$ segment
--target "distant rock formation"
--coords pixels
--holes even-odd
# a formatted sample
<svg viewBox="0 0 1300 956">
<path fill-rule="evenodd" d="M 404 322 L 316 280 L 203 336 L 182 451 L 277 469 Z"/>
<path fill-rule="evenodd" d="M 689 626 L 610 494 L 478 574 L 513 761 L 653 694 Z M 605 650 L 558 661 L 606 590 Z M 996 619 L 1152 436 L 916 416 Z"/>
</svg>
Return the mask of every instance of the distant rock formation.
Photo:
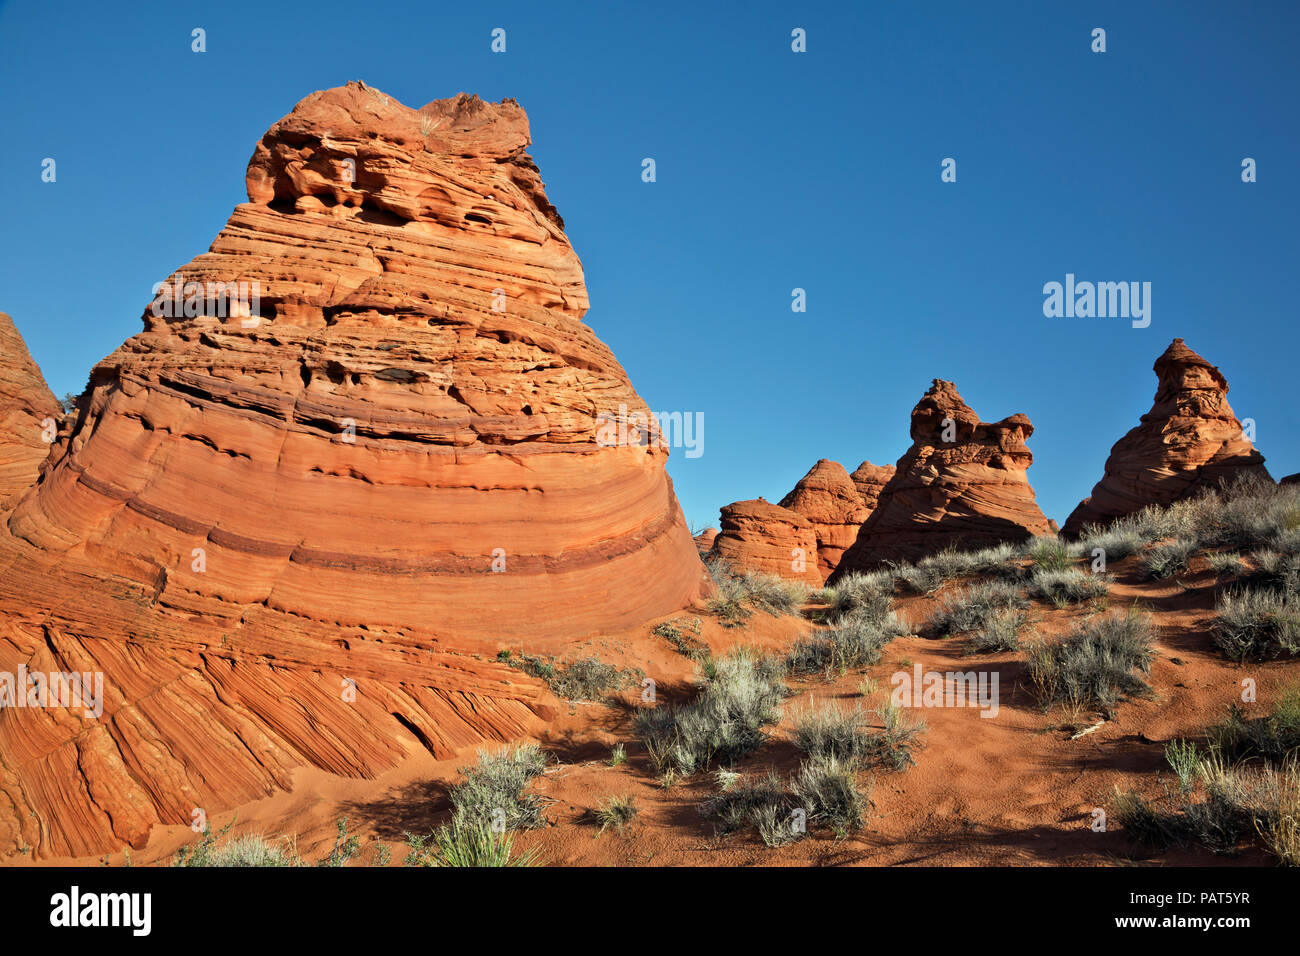
<svg viewBox="0 0 1300 956">
<path fill-rule="evenodd" d="M 210 248 L 176 274 L 145 313 L 145 329 L 96 366 L 75 420 L 60 436 L 39 480 L 0 520 L 0 668 L 102 674 L 103 714 L 56 708 L 5 709 L 0 724 L 0 856 L 28 845 L 34 857 L 77 856 L 142 846 L 154 824 L 189 824 L 194 807 L 213 813 L 288 787 L 299 766 L 371 779 L 420 749 L 444 760 L 477 743 L 540 732 L 555 710 L 543 684 L 494 659 L 503 639 L 561 641 L 634 626 L 687 605 L 706 589 L 704 570 L 665 471 L 667 447 L 645 427 L 650 414 L 608 347 L 581 321 L 588 304 L 581 266 L 530 157 L 528 117 L 512 99 L 494 105 L 465 94 L 412 110 L 362 83 L 310 94 L 260 140 L 247 169 L 248 203 L 238 205 Z M 39 393 L 15 421 L 24 476 L 41 450 L 31 432 L 49 397 L 6 340 L 3 367 L 19 369 L 19 394 Z"/>
<path fill-rule="evenodd" d="M 876 507 L 881 493 L 896 471 L 896 465 L 874 465 L 869 461 L 863 461 L 850 476 L 866 508 L 871 512 Z"/>
<path fill-rule="evenodd" d="M 947 548 L 973 549 L 1048 533 L 1049 527 L 1025 475 L 1033 457 L 1025 443 L 1034 430 L 1027 416 L 1019 413 L 995 423 L 983 423 L 961 397 L 953 383 L 936 379 L 911 414 L 912 446 L 901 459 L 852 546 L 844 554 L 830 583 L 848 571 L 873 569 L 885 561 L 914 561 Z"/>
<path fill-rule="evenodd" d="M 732 503 L 721 509 L 720 529 L 710 552 L 710 557 L 724 561 L 737 571 L 753 571 L 805 582 L 812 586 L 821 586 L 823 579 L 818 569 L 816 532 L 811 522 L 795 512 L 760 498 Z"/>
<path fill-rule="evenodd" d="M 51 392 L 9 315 L 0 312 L 0 510 L 36 481 L 40 465 L 47 457 L 62 414 L 60 405 Z"/>
<path fill-rule="evenodd" d="M 718 529 L 713 527 L 708 527 L 693 537 L 698 551 L 702 554 L 707 553 L 711 548 L 718 534 Z"/>
<path fill-rule="evenodd" d="M 1227 401 L 1228 383 L 1219 370 L 1176 338 L 1153 365 L 1159 382 L 1153 406 L 1128 433 L 1114 445 L 1105 465 L 1104 474 L 1089 496 L 1074 509 L 1061 531 L 1065 536 L 1077 537 L 1088 524 L 1103 524 L 1152 504 L 1164 506 L 1238 477 L 1270 479 L 1261 454 L 1255 450 Z"/>
<path fill-rule="evenodd" d="M 837 566 L 843 553 L 854 541 L 860 527 L 870 513 L 849 473 L 840 463 L 821 458 L 780 502 L 780 506 L 804 516 L 813 525 L 817 544 L 818 568 L 824 581 Z"/>
</svg>

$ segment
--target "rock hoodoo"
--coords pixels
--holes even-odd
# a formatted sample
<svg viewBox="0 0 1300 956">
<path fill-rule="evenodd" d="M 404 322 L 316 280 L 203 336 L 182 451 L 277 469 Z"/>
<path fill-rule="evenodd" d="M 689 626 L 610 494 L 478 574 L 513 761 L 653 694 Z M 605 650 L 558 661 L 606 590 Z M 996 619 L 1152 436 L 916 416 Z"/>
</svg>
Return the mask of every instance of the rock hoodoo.
<svg viewBox="0 0 1300 956">
<path fill-rule="evenodd" d="M 874 465 L 869 461 L 863 461 L 850 476 L 864 504 L 869 511 L 874 510 L 877 505 L 881 493 L 896 471 L 896 465 Z"/>
<path fill-rule="evenodd" d="M 247 169 L 247 196 L 208 250 L 176 273 L 145 313 L 145 329 L 96 366 L 75 420 L 59 438 L 36 485 L 0 516 L 0 668 L 103 674 L 103 714 L 95 718 L 65 709 L 5 709 L 0 716 L 0 854 L 28 844 L 39 857 L 90 854 L 142 843 L 155 823 L 189 823 L 195 806 L 214 812 L 288 786 L 293 768 L 309 764 L 341 775 L 373 777 L 421 747 L 442 758 L 484 739 L 506 739 L 536 730 L 551 713 L 541 684 L 492 660 L 503 637 L 545 643 L 633 625 L 689 604 L 704 587 L 703 568 L 665 471 L 666 447 L 640 430 L 616 447 L 597 441 L 598 416 L 649 412 L 610 351 L 581 320 L 588 305 L 582 269 L 528 154 L 529 122 L 519 105 L 462 95 L 413 110 L 360 83 L 309 95 L 261 139 Z"/>
<path fill-rule="evenodd" d="M 936 379 L 911 414 L 912 446 L 901 459 L 852 546 L 843 555 L 835 576 L 854 570 L 870 570 L 887 560 L 912 561 L 947 548 L 973 549 L 1048 533 L 1048 522 L 1038 506 L 1025 474 L 1033 459 L 1025 441 L 1034 431 L 1028 417 L 1019 413 L 995 423 L 984 423 L 964 401 L 953 383 Z"/>
<path fill-rule="evenodd" d="M 1152 504 L 1166 505 L 1238 477 L 1270 479 L 1261 454 L 1255 450 L 1227 401 L 1228 383 L 1219 370 L 1187 346 L 1177 337 L 1153 365 L 1159 382 L 1152 409 L 1141 417 L 1140 422 L 1113 446 L 1100 481 L 1070 515 L 1061 533 L 1076 537 L 1088 524 L 1103 524 Z"/>
<path fill-rule="evenodd" d="M 720 529 L 710 552 L 710 558 L 721 559 L 737 571 L 754 571 L 805 582 L 816 587 L 822 585 L 822 576 L 818 570 L 816 532 L 811 522 L 795 512 L 760 498 L 732 503 L 722 508 L 720 514 Z"/>
<path fill-rule="evenodd" d="M 804 516 L 813 526 L 817 542 L 818 568 L 823 580 L 837 567 L 843 553 L 856 537 L 859 529 L 870 513 L 848 471 L 838 462 L 822 459 L 810 470 L 780 502 L 780 506 Z"/>
</svg>

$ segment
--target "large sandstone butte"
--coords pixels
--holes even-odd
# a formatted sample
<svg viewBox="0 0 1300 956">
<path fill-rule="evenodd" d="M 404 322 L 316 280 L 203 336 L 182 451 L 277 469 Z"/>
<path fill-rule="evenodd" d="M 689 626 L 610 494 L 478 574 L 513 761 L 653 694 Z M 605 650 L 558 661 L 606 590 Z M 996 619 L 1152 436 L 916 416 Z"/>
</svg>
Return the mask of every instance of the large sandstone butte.
<svg viewBox="0 0 1300 956">
<path fill-rule="evenodd" d="M 145 312 L 145 329 L 93 369 L 88 392 L 33 487 L 0 522 L 0 670 L 103 672 L 104 712 L 98 719 L 67 709 L 3 709 L 0 719 L 0 851 L 30 846 L 37 857 L 88 854 L 145 842 L 154 823 L 189 824 L 194 807 L 214 812 L 289 786 L 294 768 L 310 764 L 341 775 L 373 777 L 422 747 L 442 758 L 484 739 L 505 740 L 540 729 L 554 700 L 540 683 L 492 659 L 506 637 L 551 645 L 599 630 L 628 627 L 684 606 L 704 587 L 703 569 L 665 471 L 666 447 L 640 430 L 616 445 L 596 440 L 601 414 L 650 416 L 612 353 L 581 320 L 588 305 L 582 269 L 528 154 L 528 118 L 511 99 L 494 105 L 465 94 L 412 110 L 361 83 L 309 95 L 261 139 L 247 169 L 247 196 L 210 247 L 172 278 L 178 283 L 257 282 L 259 300 L 204 289 L 187 317 L 169 317 L 165 294 Z"/>
<path fill-rule="evenodd" d="M 823 580 L 817 564 L 817 540 L 815 528 L 810 521 L 798 513 L 760 498 L 736 502 L 723 507 L 720 512 L 720 528 L 708 556 L 722 561 L 735 570 L 759 572 L 820 586 Z"/>
<path fill-rule="evenodd" d="M 0 313 L 0 508 L 35 483 L 40 464 L 50 451 L 50 442 L 45 439 L 54 435 L 62 412 L 8 314 Z"/>
<path fill-rule="evenodd" d="M 874 569 L 886 561 L 913 561 L 948 548 L 968 550 L 1049 533 L 1049 523 L 1038 506 L 1026 475 L 1033 458 L 1025 442 L 1034 429 L 1026 415 L 1016 414 L 995 423 L 982 423 L 951 382 L 936 379 L 912 412 L 910 433 L 914 443 L 901 459 L 852 546 L 844 554 L 833 578 L 850 571 Z"/>
<path fill-rule="evenodd" d="M 804 516 L 813 526 L 817 544 L 817 564 L 823 582 L 837 566 L 843 553 L 854 542 L 859 529 L 870 513 L 856 485 L 842 464 L 821 458 L 780 502 L 780 506 Z"/>
<path fill-rule="evenodd" d="M 1113 446 L 1100 481 L 1070 515 L 1061 533 L 1076 537 L 1088 524 L 1103 524 L 1152 504 L 1164 506 L 1240 477 L 1272 480 L 1264 466 L 1264 457 L 1254 449 L 1227 400 L 1228 385 L 1221 371 L 1188 347 L 1177 337 L 1153 365 L 1159 382 L 1151 410 L 1142 416 L 1139 423 Z"/>
</svg>

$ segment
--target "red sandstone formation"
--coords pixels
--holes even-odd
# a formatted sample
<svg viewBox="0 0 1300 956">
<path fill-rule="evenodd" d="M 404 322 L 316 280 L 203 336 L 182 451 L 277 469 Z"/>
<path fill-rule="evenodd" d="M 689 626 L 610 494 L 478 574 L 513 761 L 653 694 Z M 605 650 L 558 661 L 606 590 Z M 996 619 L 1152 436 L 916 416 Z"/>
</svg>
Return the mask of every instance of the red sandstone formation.
<svg viewBox="0 0 1300 956">
<path fill-rule="evenodd" d="M 877 505 L 881 493 L 896 471 L 896 465 L 885 465 L 877 466 L 868 461 L 863 461 L 850 476 L 864 504 L 869 511 L 874 510 Z"/>
<path fill-rule="evenodd" d="M 717 528 L 710 527 L 705 529 L 695 536 L 694 539 L 697 549 L 702 554 L 706 554 L 712 547 L 713 543 L 716 539 L 718 532 Z"/>
<path fill-rule="evenodd" d="M 9 316 L 0 312 L 0 509 L 35 482 L 40 464 L 48 454 L 62 412 Z"/>
<path fill-rule="evenodd" d="M 89 854 L 143 843 L 155 823 L 189 824 L 195 807 L 211 813 L 289 786 L 294 768 L 310 764 L 341 775 L 373 777 L 421 747 L 442 758 L 483 739 L 508 739 L 540 728 L 551 698 L 539 683 L 493 660 L 503 637 L 550 642 L 630 626 L 684 606 L 701 593 L 704 572 L 664 468 L 668 449 L 638 427 L 614 445 L 596 438 L 602 415 L 649 415 L 621 366 L 581 319 L 588 305 L 582 269 L 528 154 L 529 121 L 512 99 L 494 105 L 465 94 L 413 110 L 360 83 L 309 95 L 261 139 L 247 169 L 248 203 L 237 206 L 211 248 L 176 274 L 145 314 L 145 330 L 96 366 L 76 421 L 59 439 L 35 484 L 0 521 L 0 669 L 103 672 L 103 716 L 56 708 L 0 710 L 0 854 L 28 845 L 36 857 Z M 42 407 L 23 410 L 20 445 L 39 450 L 27 436 Z"/>
<path fill-rule="evenodd" d="M 860 527 L 870 513 L 848 471 L 838 462 L 823 459 L 818 461 L 780 502 L 781 506 L 802 515 L 812 523 L 817 541 L 818 568 L 823 581 L 837 566 L 843 553 L 854 541 Z"/>
<path fill-rule="evenodd" d="M 1107 460 L 1102 479 L 1070 515 L 1063 528 L 1063 534 L 1076 537 L 1088 524 L 1102 524 L 1152 504 L 1167 505 L 1239 477 L 1270 479 L 1261 454 L 1255 450 L 1227 401 L 1228 383 L 1220 371 L 1176 338 L 1154 364 L 1159 383 L 1152 407 L 1129 432 L 1114 445 Z"/>
<path fill-rule="evenodd" d="M 951 382 L 936 380 L 912 412 L 911 429 L 913 444 L 898 465 L 853 545 L 844 553 L 834 578 L 848 571 L 873 569 L 886 560 L 912 561 L 950 547 L 967 550 L 1048 533 L 1048 522 L 1037 505 L 1025 473 L 1033 458 L 1025 443 L 1034 430 L 1027 416 L 1019 413 L 996 423 L 984 423 L 966 404 Z"/>
<path fill-rule="evenodd" d="M 710 552 L 710 557 L 724 561 L 737 571 L 754 571 L 806 582 L 813 587 L 820 587 L 823 579 L 818 569 L 816 532 L 811 522 L 798 513 L 760 498 L 732 503 L 722 508 L 720 515 L 720 529 Z"/>
</svg>

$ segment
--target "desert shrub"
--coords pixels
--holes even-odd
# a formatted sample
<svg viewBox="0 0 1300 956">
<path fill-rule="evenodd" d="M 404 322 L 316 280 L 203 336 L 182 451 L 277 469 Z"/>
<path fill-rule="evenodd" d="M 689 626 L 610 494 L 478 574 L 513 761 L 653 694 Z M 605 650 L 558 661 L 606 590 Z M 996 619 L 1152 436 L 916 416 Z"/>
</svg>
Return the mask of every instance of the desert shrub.
<svg viewBox="0 0 1300 956">
<path fill-rule="evenodd" d="M 547 755 L 535 745 L 522 745 L 493 754 L 480 750 L 478 765 L 457 770 L 464 779 L 450 790 L 450 796 L 455 814 L 468 824 L 502 824 L 507 830 L 536 828 L 543 825 L 542 802 L 538 797 L 523 793 L 530 782 L 543 773 L 547 762 Z"/>
<path fill-rule="evenodd" d="M 457 813 L 450 823 L 440 827 L 427 837 L 406 833 L 407 855 L 404 865 L 414 867 L 530 867 L 538 865 L 539 854 L 535 849 L 514 856 L 514 835 L 508 832 L 496 832 L 487 821 L 470 819 Z"/>
<path fill-rule="evenodd" d="M 828 754 L 810 758 L 799 769 L 792 780 L 791 791 L 796 802 L 805 810 L 808 819 L 831 827 L 838 839 L 863 826 L 868 812 L 872 805 L 869 794 L 859 788 L 853 763 Z"/>
<path fill-rule="evenodd" d="M 282 838 L 276 843 L 259 834 L 250 834 L 221 841 L 233 825 L 233 821 L 214 836 L 209 825 L 205 827 L 201 839 L 195 843 L 180 848 L 173 862 L 175 867 L 198 868 L 290 867 L 305 865 L 293 850 L 290 841 Z"/>
<path fill-rule="evenodd" d="M 1293 599 L 1300 598 L 1300 555 L 1292 553 L 1285 553 L 1266 548 L 1253 551 L 1250 556 L 1255 567 L 1244 575 L 1245 583 L 1252 587 L 1266 589 L 1284 598 Z"/>
<path fill-rule="evenodd" d="M 701 815 L 713 821 L 722 833 L 734 832 L 750 824 L 765 825 L 772 831 L 770 835 L 779 838 L 774 842 L 768 839 L 769 834 L 764 834 L 764 842 L 770 846 L 789 841 L 779 839 L 781 821 L 787 822 L 793 803 L 780 777 L 772 772 L 752 778 L 729 772 L 718 772 L 718 790 L 707 798 L 700 806 Z M 789 836 L 796 838 L 792 830 Z"/>
<path fill-rule="evenodd" d="M 708 645 L 700 639 L 701 623 L 699 618 L 680 618 L 670 621 L 662 622 L 653 629 L 653 634 L 666 640 L 682 655 L 696 661 L 709 656 L 711 651 Z"/>
<path fill-rule="evenodd" d="M 360 838 L 348 832 L 346 817 L 340 816 L 336 822 L 336 837 L 331 852 L 316 865 L 331 868 L 344 866 L 360 854 Z"/>
<path fill-rule="evenodd" d="M 1006 581 L 992 580 L 975 583 L 967 588 L 946 597 L 931 617 L 927 625 L 931 632 L 942 635 L 963 632 L 983 628 L 992 615 L 1005 609 L 1027 607 L 1028 603 L 1017 586 Z"/>
<path fill-rule="evenodd" d="M 1020 633 L 1028 624 L 1028 618 L 1025 611 L 1012 607 L 995 610 L 985 620 L 982 627 L 973 634 L 971 640 L 971 650 L 975 652 L 993 652 L 1019 650 L 1021 644 Z"/>
<path fill-rule="evenodd" d="M 883 620 L 876 621 L 865 615 L 850 615 L 835 626 L 795 642 L 787 656 L 787 666 L 792 673 L 805 674 L 822 671 L 829 675 L 867 667 L 878 662 L 886 645 L 907 630 L 895 613 L 889 612 Z"/>
<path fill-rule="evenodd" d="M 1201 523 L 1196 533 L 1202 542 L 1237 549 L 1251 549 L 1270 546 L 1278 539 L 1300 528 L 1300 489 L 1296 486 L 1278 486 L 1268 482 L 1245 480 L 1228 487 L 1218 494 L 1204 498 L 1200 515 Z"/>
<path fill-rule="evenodd" d="M 1030 579 L 1030 586 L 1033 593 L 1049 601 L 1057 608 L 1063 608 L 1071 604 L 1104 597 L 1109 593 L 1111 579 L 1107 576 L 1087 573 L 1075 566 L 1060 570 L 1051 570 L 1043 568 L 1035 568 Z"/>
<path fill-rule="evenodd" d="M 593 817 L 600 826 L 601 833 L 612 827 L 619 833 L 633 820 L 638 816 L 639 810 L 631 796 L 612 796 L 600 802 L 592 812 Z"/>
<path fill-rule="evenodd" d="M 835 586 L 830 611 L 832 621 L 851 616 L 862 616 L 881 620 L 891 612 L 893 601 L 893 576 L 886 572 L 874 572 L 867 574 L 852 572 L 845 575 Z"/>
<path fill-rule="evenodd" d="M 593 656 L 557 663 L 555 659 L 531 655 L 514 656 L 505 651 L 499 657 L 502 661 L 544 682 L 559 697 L 574 701 L 600 701 L 612 693 L 640 680 L 643 675 L 639 670 L 622 670 Z"/>
<path fill-rule="evenodd" d="M 1100 548 L 1103 552 L 1107 562 L 1117 561 L 1137 553 L 1142 550 L 1146 542 L 1137 529 L 1129 524 L 1121 521 L 1106 528 L 1091 526 L 1087 528 L 1081 542 L 1084 555 L 1091 555 L 1094 550 Z"/>
<path fill-rule="evenodd" d="M 1077 706 L 1093 706 L 1109 712 L 1121 699 L 1150 694 L 1150 687 L 1134 672 L 1148 673 L 1153 655 L 1153 629 L 1149 615 L 1132 612 L 1124 615 L 1116 614 L 1078 624 L 1064 639 L 1043 642 L 1032 646 L 1026 656 L 1030 679 L 1041 702 L 1046 706 L 1061 703 Z"/>
<path fill-rule="evenodd" d="M 1046 535 L 1037 537 L 1026 543 L 1023 554 L 1030 560 L 1031 569 L 1036 570 L 1058 571 L 1073 567 L 1076 557 L 1059 537 Z"/>
<path fill-rule="evenodd" d="M 1236 761 L 1256 758 L 1275 763 L 1280 762 L 1300 751 L 1300 685 L 1291 688 L 1280 695 L 1269 715 L 1257 718 L 1246 718 L 1235 703 L 1224 720 L 1206 731 L 1210 747 L 1226 759 Z"/>
<path fill-rule="evenodd" d="M 638 732 L 658 772 L 688 775 L 707 768 L 715 761 L 731 762 L 757 748 L 765 738 L 763 728 L 780 718 L 779 705 L 786 695 L 783 670 L 778 662 L 741 650 L 719 658 L 711 658 L 703 664 L 704 683 L 695 700 L 686 705 L 666 705 L 643 711 L 638 715 Z"/>
<path fill-rule="evenodd" d="M 1216 605 L 1217 617 L 1214 627 L 1214 643 L 1227 658 L 1237 661 L 1274 658 L 1283 653 L 1293 656 L 1300 652 L 1300 602 L 1267 590 L 1243 589 L 1220 597 Z"/>
<path fill-rule="evenodd" d="M 845 708 L 832 705 L 809 708 L 795 719 L 792 738 L 796 747 L 810 758 L 830 756 L 856 766 L 865 761 L 869 745 L 866 716 L 859 707 Z"/>
<path fill-rule="evenodd" d="M 931 565 L 916 565 L 904 563 L 894 564 L 890 563 L 891 574 L 906 587 L 913 592 L 919 594 L 931 594 L 938 590 L 947 581 L 941 570 Z"/>
<path fill-rule="evenodd" d="M 1216 552 L 1207 556 L 1209 567 L 1218 575 L 1239 575 L 1244 567 L 1242 556 L 1237 552 Z"/>
<path fill-rule="evenodd" d="M 810 597 L 811 589 L 805 584 L 772 575 L 753 572 L 736 573 L 727 563 L 717 560 L 706 561 L 706 566 L 716 586 L 717 592 L 706 604 L 706 608 L 728 626 L 737 626 L 752 615 L 754 608 L 776 615 L 797 613 L 799 609 Z"/>
<path fill-rule="evenodd" d="M 1150 549 L 1143 558 L 1143 564 L 1149 577 L 1155 579 L 1164 579 L 1188 570 L 1190 559 L 1195 552 L 1197 545 L 1195 539 L 1177 539 L 1170 542 L 1158 545 Z"/>
<path fill-rule="evenodd" d="M 868 733 L 865 744 L 864 760 L 869 763 L 879 764 L 895 771 L 901 771 L 916 764 L 914 755 L 920 744 L 920 737 L 926 730 L 925 722 L 918 722 L 904 716 L 901 709 L 891 702 L 884 705 L 878 712 L 883 724 L 883 729 Z"/>
<path fill-rule="evenodd" d="M 1165 757 L 1166 761 L 1179 779 L 1180 789 L 1187 791 L 1191 789 L 1197 778 L 1200 761 L 1200 756 L 1197 746 L 1194 742 L 1181 739 L 1169 741 L 1165 748 Z"/>
</svg>

